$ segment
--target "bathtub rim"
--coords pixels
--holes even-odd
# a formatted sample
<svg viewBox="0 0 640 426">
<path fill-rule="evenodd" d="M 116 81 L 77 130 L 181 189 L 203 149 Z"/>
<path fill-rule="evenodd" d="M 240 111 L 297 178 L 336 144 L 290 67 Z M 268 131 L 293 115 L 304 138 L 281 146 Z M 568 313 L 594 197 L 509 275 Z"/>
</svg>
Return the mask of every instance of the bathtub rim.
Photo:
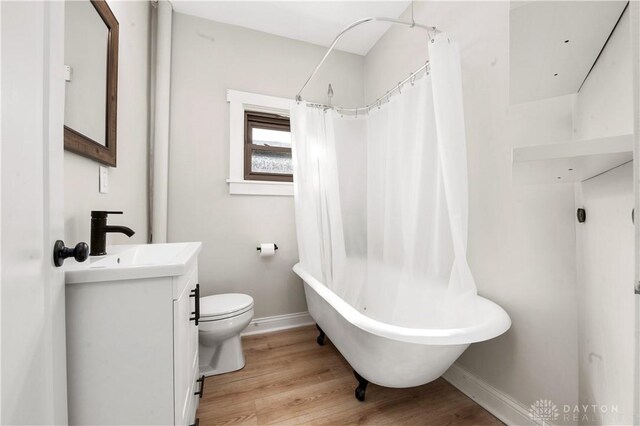
<svg viewBox="0 0 640 426">
<path fill-rule="evenodd" d="M 308 273 L 300 263 L 296 263 L 293 267 L 293 271 L 308 285 L 350 323 L 367 332 L 381 337 L 404 342 L 437 345 L 458 345 L 476 343 L 494 338 L 506 332 L 511 327 L 511 319 L 504 309 L 492 301 L 481 296 L 474 296 L 482 303 L 489 304 L 495 313 L 490 319 L 479 324 L 468 327 L 445 329 L 427 329 L 403 327 L 385 323 L 368 317 L 360 312 Z"/>
</svg>

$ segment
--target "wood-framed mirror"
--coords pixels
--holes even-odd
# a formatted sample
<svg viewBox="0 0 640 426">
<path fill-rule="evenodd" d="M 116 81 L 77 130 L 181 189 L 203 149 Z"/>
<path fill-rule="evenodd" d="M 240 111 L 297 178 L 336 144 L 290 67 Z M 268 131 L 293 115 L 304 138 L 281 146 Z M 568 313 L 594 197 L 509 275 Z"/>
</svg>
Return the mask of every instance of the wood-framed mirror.
<svg viewBox="0 0 640 426">
<path fill-rule="evenodd" d="M 117 95 L 119 23 L 105 0 L 65 1 L 65 104 L 64 127 L 64 149 L 113 167 L 117 165 Z"/>
</svg>

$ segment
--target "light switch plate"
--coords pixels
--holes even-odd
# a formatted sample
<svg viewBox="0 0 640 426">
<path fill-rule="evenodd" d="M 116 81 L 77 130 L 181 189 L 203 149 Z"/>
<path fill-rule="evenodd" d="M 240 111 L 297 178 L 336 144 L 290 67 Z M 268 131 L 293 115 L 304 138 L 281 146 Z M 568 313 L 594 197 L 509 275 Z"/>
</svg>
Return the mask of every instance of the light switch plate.
<svg viewBox="0 0 640 426">
<path fill-rule="evenodd" d="M 99 192 L 104 194 L 108 193 L 108 167 L 104 166 L 99 166 Z"/>
</svg>

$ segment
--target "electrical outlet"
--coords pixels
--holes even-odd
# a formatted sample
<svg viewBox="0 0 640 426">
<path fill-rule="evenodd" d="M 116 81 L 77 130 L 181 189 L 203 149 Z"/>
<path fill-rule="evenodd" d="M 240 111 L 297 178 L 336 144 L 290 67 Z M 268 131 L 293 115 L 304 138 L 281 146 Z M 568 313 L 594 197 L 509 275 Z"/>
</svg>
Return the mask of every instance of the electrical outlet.
<svg viewBox="0 0 640 426">
<path fill-rule="evenodd" d="M 104 166 L 99 166 L 99 192 L 104 194 L 108 193 L 108 167 Z"/>
<path fill-rule="evenodd" d="M 71 80 L 72 69 L 70 65 L 65 65 L 64 68 L 64 73 L 65 81 L 70 82 Z"/>
</svg>

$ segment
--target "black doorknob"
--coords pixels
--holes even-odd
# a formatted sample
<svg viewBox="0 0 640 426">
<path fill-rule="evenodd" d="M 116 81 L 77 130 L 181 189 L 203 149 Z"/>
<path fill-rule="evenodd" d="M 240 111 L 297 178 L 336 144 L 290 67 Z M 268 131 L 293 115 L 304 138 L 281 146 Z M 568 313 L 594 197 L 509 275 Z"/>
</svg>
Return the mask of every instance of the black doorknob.
<svg viewBox="0 0 640 426">
<path fill-rule="evenodd" d="M 73 257 L 76 261 L 80 262 L 84 262 L 88 257 L 89 252 L 89 248 L 88 244 L 84 242 L 80 242 L 73 248 L 67 248 L 62 240 L 57 240 L 54 246 L 53 254 L 53 258 L 55 266 L 59 267 L 63 265 L 65 259 L 69 257 Z"/>
</svg>

